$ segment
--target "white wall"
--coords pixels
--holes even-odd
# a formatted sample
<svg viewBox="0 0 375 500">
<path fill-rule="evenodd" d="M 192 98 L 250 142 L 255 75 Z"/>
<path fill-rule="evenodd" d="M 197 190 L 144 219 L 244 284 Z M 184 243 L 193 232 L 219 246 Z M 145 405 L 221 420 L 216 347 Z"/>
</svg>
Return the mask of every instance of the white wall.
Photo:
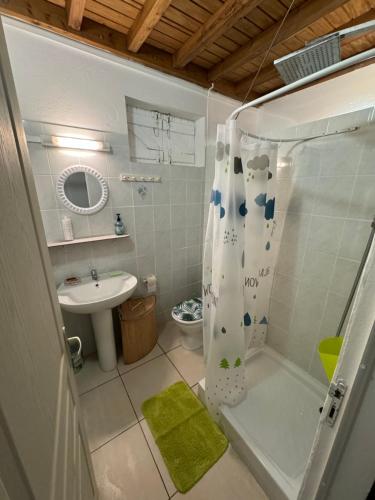
<svg viewBox="0 0 375 500">
<path fill-rule="evenodd" d="M 126 133 L 126 119 L 125 96 L 199 116 L 206 116 L 207 91 L 197 86 L 130 62 L 112 55 L 16 21 L 2 18 L 22 115 L 26 119 L 113 132 Z M 240 115 L 239 125 L 249 131 L 263 133 L 270 129 L 282 131 L 286 125 L 311 121 L 370 106 L 375 102 L 375 64 L 277 100 L 263 106 L 260 111 L 252 109 Z M 208 130 L 206 164 L 205 208 L 209 197 L 213 173 L 214 155 L 217 123 L 222 122 L 239 103 L 212 91 L 208 105 Z"/>
<path fill-rule="evenodd" d="M 278 189 L 276 206 L 279 214 L 286 210 L 289 218 L 299 219 L 284 231 L 278 261 L 279 268 L 287 264 L 283 272 L 288 268 L 288 283 L 277 275 L 274 282 L 273 295 L 278 295 L 283 304 L 271 300 L 271 323 L 268 335 L 268 343 L 318 378 L 326 380 L 314 351 L 320 338 L 334 334 L 369 233 L 370 221 L 374 207 L 373 195 L 365 193 L 367 188 L 373 190 L 375 185 L 375 171 L 371 165 L 374 143 L 372 128 L 364 129 L 353 136 L 347 135 L 313 142 L 302 145 L 294 151 L 296 163 L 291 171 L 281 168 L 278 174 Z M 374 64 L 278 99 L 262 106 L 262 110 L 292 120 L 295 126 L 288 130 L 282 131 L 282 135 L 290 138 L 307 136 L 348 127 L 373 123 L 375 98 L 375 68 Z M 309 336 L 307 327 L 297 329 L 294 344 L 290 335 L 293 322 L 290 305 L 295 302 L 292 291 L 297 280 L 308 280 L 310 288 L 323 272 L 325 280 L 329 278 L 331 272 L 342 263 L 352 267 L 351 277 L 347 272 L 348 284 L 334 293 L 330 293 L 323 309 L 315 313 L 315 319 L 320 325 L 313 336 Z M 337 213 L 326 213 L 326 204 L 334 202 L 334 195 L 324 191 L 324 181 L 330 181 L 336 188 L 336 196 L 340 196 L 341 207 L 337 204 Z M 327 242 L 336 238 L 340 248 L 341 255 L 329 270 L 329 261 L 333 254 L 327 246 Z M 362 199 L 369 214 L 365 217 L 351 214 Z M 347 250 L 348 245 L 357 246 L 358 253 L 349 255 Z M 351 223 L 353 227 L 349 239 L 345 242 L 345 231 Z M 313 223 L 310 238 L 306 228 L 310 219 Z M 313 250 L 320 251 L 320 259 L 315 258 L 315 269 Z M 297 211 L 295 200 L 298 196 L 302 201 Z M 348 185 L 347 192 L 339 189 L 346 181 Z M 336 236 L 332 228 L 341 226 L 341 230 Z M 330 160 L 331 164 L 328 172 L 323 168 Z M 310 214 L 304 209 L 307 204 L 311 205 Z M 357 190 L 350 201 L 353 185 Z M 325 249 L 321 240 L 325 232 Z M 326 215 L 320 221 L 317 213 Z M 338 280 L 334 279 L 333 285 L 337 287 Z M 300 345 L 305 334 L 302 350 Z M 319 184 L 314 184 L 319 175 Z M 290 178 L 297 179 L 294 185 Z M 320 167 L 320 156 L 324 165 Z M 319 293 L 319 300 L 325 294 Z M 310 267 L 310 277 L 306 272 Z M 302 215 L 306 219 L 302 224 Z M 328 266 L 324 273 L 324 265 Z M 306 307 L 311 305 L 312 299 Z"/>
<path fill-rule="evenodd" d="M 173 110 L 197 115 L 206 116 L 207 108 L 207 90 L 183 80 L 169 76 L 113 55 L 53 34 L 33 26 L 3 17 L 4 29 L 22 115 L 26 119 L 122 133 L 126 132 L 125 96 Z M 229 114 L 241 103 L 212 91 L 209 98 L 208 115 L 209 142 L 216 142 L 216 123 L 224 123 Z M 253 109 L 240 115 L 239 125 L 251 131 L 267 128 L 269 124 L 264 115 L 269 117 L 272 113 L 267 110 L 261 111 Z M 273 115 L 273 125 L 285 122 L 285 116 L 281 117 L 281 122 Z"/>
<path fill-rule="evenodd" d="M 373 114 L 374 108 L 370 108 L 297 126 L 288 133 L 300 137 L 338 130 L 355 125 L 362 127 L 359 131 L 305 142 L 284 144 L 279 150 L 279 157 L 290 158 L 279 162 L 276 201 L 277 239 L 280 243 L 271 298 L 267 344 L 323 382 L 327 383 L 316 349 L 321 339 L 335 335 L 362 257 L 371 229 L 371 221 L 375 211 L 375 171 L 373 163 L 375 148 L 374 128 L 368 120 Z"/>
<path fill-rule="evenodd" d="M 375 102 L 375 63 L 366 67 L 358 69 L 346 74 L 275 100 L 263 106 L 262 110 L 270 112 L 280 116 L 289 118 L 296 124 L 314 121 L 355 111 L 374 106 Z"/>
<path fill-rule="evenodd" d="M 125 96 L 134 101 L 144 101 L 162 109 L 203 117 L 207 111 L 207 90 L 179 79 L 167 75 L 23 23 L 3 18 L 5 34 L 22 115 L 27 121 L 55 123 L 81 129 L 96 129 L 127 139 Z M 144 167 L 132 165 L 126 157 L 127 147 L 123 144 L 124 158 L 120 161 L 124 171 L 145 175 L 151 175 L 146 169 L 158 169 L 158 175 L 162 175 L 163 185 L 149 186 L 153 204 L 137 201 L 136 185 L 133 190 L 134 207 L 129 198 L 129 186 L 111 186 L 113 195 L 118 196 L 118 211 L 123 215 L 131 237 L 119 250 L 112 245 L 89 244 L 71 247 L 66 252 L 62 247 L 50 253 L 58 283 L 69 274 L 86 274 L 89 265 L 94 265 L 101 272 L 105 266 L 123 268 L 141 278 L 149 273 L 156 273 L 159 282 L 157 308 L 158 318 L 170 318 L 170 308 L 178 302 L 199 293 L 200 289 L 199 267 L 201 262 L 202 221 L 193 215 L 199 209 L 203 216 L 203 201 L 210 198 L 202 193 L 200 199 L 191 196 L 193 187 L 205 181 L 202 169 L 176 167 L 172 168 L 151 165 Z M 211 91 L 208 109 L 208 142 L 209 148 L 214 154 L 217 122 L 222 123 L 240 103 Z M 79 335 L 83 340 L 86 354 L 95 348 L 89 318 L 65 314 L 64 318 L 69 335 Z M 258 111 L 252 110 L 241 115 L 241 125 L 255 131 Z M 206 154 L 207 180 L 212 178 L 214 155 Z M 30 151 L 34 168 L 41 172 L 41 157 Z M 52 210 L 42 212 L 46 216 L 62 218 L 57 206 Z M 107 207 L 106 233 L 111 233 L 111 207 Z M 163 221 L 162 228 L 157 222 L 162 214 L 166 215 L 170 209 L 170 221 Z M 182 211 L 186 227 L 181 226 Z M 54 163 L 46 169 L 54 171 Z M 208 180 L 207 193 L 212 188 Z M 76 227 L 81 227 L 81 221 L 76 221 Z M 103 210 L 99 215 L 100 219 L 105 215 Z M 147 231 L 141 225 L 147 222 Z M 49 226 L 58 227 L 57 221 Z M 184 190 L 186 199 L 182 195 Z"/>
<path fill-rule="evenodd" d="M 125 96 L 137 101 L 144 101 L 164 109 L 175 110 L 197 117 L 206 115 L 207 91 L 197 86 L 130 62 L 120 58 L 13 20 L 4 19 L 4 28 L 22 116 L 26 120 L 55 123 L 83 129 L 95 129 L 111 133 L 127 143 L 127 134 Z M 116 179 L 112 179 L 111 195 L 116 196 L 131 237 L 127 248 L 121 247 L 121 257 L 113 245 L 90 244 L 71 247 L 72 252 L 50 252 L 58 282 L 69 274 L 87 274 L 88 265 L 94 262 L 99 272 L 105 270 L 103 266 L 115 266 L 116 258 L 127 259 L 120 265 L 140 278 L 149 273 L 155 273 L 159 279 L 158 313 L 161 318 L 170 316 L 170 308 L 178 302 L 200 292 L 200 278 L 202 219 L 192 215 L 198 211 L 203 215 L 203 193 L 204 169 L 189 167 L 177 167 L 173 168 L 150 165 L 145 167 L 132 165 L 127 158 L 127 147 L 123 143 L 124 154 L 121 161 L 121 170 L 149 176 L 149 171 L 139 169 L 152 169 L 163 178 L 163 185 L 148 186 L 152 201 L 138 201 L 135 184 L 132 197 L 130 185 L 114 186 Z M 213 92 L 210 97 L 209 135 L 214 138 L 217 121 L 223 121 L 239 103 Z M 64 318 L 70 335 L 78 335 L 86 339 L 85 352 L 90 352 L 93 348 L 89 322 L 82 318 L 78 321 L 72 316 Z M 106 233 L 113 229 L 111 208 L 107 207 Z M 32 165 L 40 172 L 40 155 Z M 60 217 L 57 207 L 48 213 Z M 190 263 L 194 268 L 194 274 L 186 266 Z M 190 222 L 182 226 L 181 218 Z M 193 275 L 198 278 L 192 284 Z M 105 215 L 103 210 L 98 216 Z"/>
<path fill-rule="evenodd" d="M 179 110 L 204 116 L 206 111 L 206 101 L 207 91 L 193 84 L 163 74 L 104 52 L 10 19 L 3 18 L 5 34 L 9 52 L 22 114 L 25 119 L 43 121 L 116 132 L 125 132 L 125 107 L 124 96 Z M 217 101 L 215 119 L 224 120 L 236 104 L 233 100 L 213 93 L 210 98 Z"/>
</svg>

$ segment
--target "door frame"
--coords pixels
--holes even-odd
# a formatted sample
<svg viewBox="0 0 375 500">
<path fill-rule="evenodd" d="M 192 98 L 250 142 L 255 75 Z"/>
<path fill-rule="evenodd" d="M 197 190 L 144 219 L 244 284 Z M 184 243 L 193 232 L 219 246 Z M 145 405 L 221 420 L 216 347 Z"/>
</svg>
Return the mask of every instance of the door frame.
<svg viewBox="0 0 375 500">
<path fill-rule="evenodd" d="M 57 334 L 62 353 L 66 353 L 66 359 L 70 360 L 70 354 L 65 335 L 65 330 L 61 311 L 58 301 L 55 283 L 42 221 L 28 149 L 11 68 L 1 16 L 0 17 L 0 83 L 3 89 L 5 102 L 4 106 L 9 116 L 10 126 L 7 125 L 9 134 L 14 142 L 18 158 L 18 168 L 15 173 L 19 177 L 14 181 L 22 183 L 26 194 L 26 202 L 33 227 L 28 229 L 34 233 L 42 267 L 54 323 L 51 327 L 51 335 Z M 20 459 L 20 454 L 4 417 L 0 400 L 0 493 L 5 492 L 12 499 L 22 500 L 35 499 L 27 477 L 27 473 Z M 71 365 L 66 361 L 68 387 L 77 410 L 78 425 L 95 497 L 99 497 L 95 480 L 94 471 L 85 430 L 82 426 L 82 414 L 80 409 L 79 398 L 74 375 Z M 6 247 L 9 241 L 5 240 L 2 244 Z M 27 303 L 26 296 L 23 304 Z M 4 132 L 4 124 L 1 125 Z M 11 384 L 10 380 L 5 382 Z"/>
<path fill-rule="evenodd" d="M 335 482 L 339 476 L 340 468 L 344 466 L 344 458 L 347 459 L 346 453 L 350 453 L 352 463 L 356 463 L 362 471 L 360 479 L 355 469 L 346 471 L 345 478 L 348 482 L 361 481 L 371 477 L 374 471 L 375 457 L 375 445 L 369 452 L 371 456 L 370 461 L 368 455 L 364 458 L 360 448 L 350 443 L 350 438 L 357 422 L 356 434 L 362 437 L 367 423 L 358 419 L 365 404 L 375 408 L 375 394 L 367 390 L 375 372 L 375 242 L 374 241 L 354 298 L 353 309 L 346 330 L 340 357 L 332 381 L 336 382 L 341 378 L 345 380 L 347 387 L 335 424 L 331 427 L 327 424 L 326 417 L 329 411 L 331 397 L 327 394 L 301 489 L 298 496 L 300 500 L 310 499 L 319 500 L 345 500 L 335 496 Z M 358 309 L 368 306 L 373 313 L 364 324 L 360 324 Z M 369 492 L 372 485 L 372 481 L 367 479 L 368 485 L 362 484 L 362 490 Z M 356 498 L 356 500 L 365 500 L 366 496 Z"/>
<path fill-rule="evenodd" d="M 375 415 L 375 321 L 371 333 L 371 339 L 367 346 L 366 351 L 361 362 L 361 366 L 365 366 L 363 380 L 356 381 L 352 388 L 356 399 L 350 406 L 348 418 L 347 432 L 341 445 L 333 448 L 333 453 L 338 455 L 338 463 L 333 465 L 327 472 L 329 476 L 322 480 L 329 485 L 327 499 L 351 500 L 355 496 L 359 499 L 366 498 L 375 480 L 375 433 L 373 427 Z M 355 494 L 347 483 L 348 474 L 350 474 L 350 483 L 355 485 Z"/>
</svg>

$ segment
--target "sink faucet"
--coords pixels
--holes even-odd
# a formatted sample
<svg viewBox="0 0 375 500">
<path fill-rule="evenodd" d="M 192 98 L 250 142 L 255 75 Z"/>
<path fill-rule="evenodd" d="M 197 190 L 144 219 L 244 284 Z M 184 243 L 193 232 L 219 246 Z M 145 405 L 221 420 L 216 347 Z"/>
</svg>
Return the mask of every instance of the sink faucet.
<svg viewBox="0 0 375 500">
<path fill-rule="evenodd" d="M 93 281 L 98 281 L 98 277 L 97 270 L 93 268 L 90 271 L 91 276 Z"/>
</svg>

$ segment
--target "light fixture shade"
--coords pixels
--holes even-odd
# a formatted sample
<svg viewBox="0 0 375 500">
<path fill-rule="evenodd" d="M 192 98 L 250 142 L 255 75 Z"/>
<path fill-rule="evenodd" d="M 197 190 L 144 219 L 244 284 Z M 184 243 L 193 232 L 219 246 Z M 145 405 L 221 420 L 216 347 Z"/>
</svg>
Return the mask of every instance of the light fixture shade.
<svg viewBox="0 0 375 500">
<path fill-rule="evenodd" d="M 52 136 L 41 136 L 41 144 L 46 147 L 66 148 L 73 149 L 88 150 L 108 152 L 111 151 L 111 147 L 109 143 L 102 141 L 70 137 L 58 136 L 50 135 Z"/>
</svg>

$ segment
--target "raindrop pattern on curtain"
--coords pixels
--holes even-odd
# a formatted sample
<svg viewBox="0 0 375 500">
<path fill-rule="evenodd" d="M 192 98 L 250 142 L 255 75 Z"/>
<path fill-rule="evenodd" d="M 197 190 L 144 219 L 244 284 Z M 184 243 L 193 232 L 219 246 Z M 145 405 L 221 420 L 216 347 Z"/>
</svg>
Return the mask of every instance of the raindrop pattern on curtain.
<svg viewBox="0 0 375 500">
<path fill-rule="evenodd" d="M 264 345 L 267 328 L 269 303 L 273 272 L 273 238 L 276 223 L 274 219 L 275 201 L 274 189 L 276 177 L 277 145 L 264 141 L 254 142 L 232 124 L 218 126 L 216 150 L 215 175 L 211 196 L 204 252 L 203 287 L 204 348 L 206 364 L 206 401 L 208 409 L 215 418 L 219 417 L 220 404 L 237 405 L 246 394 L 245 367 L 245 357 L 247 349 Z"/>
</svg>

